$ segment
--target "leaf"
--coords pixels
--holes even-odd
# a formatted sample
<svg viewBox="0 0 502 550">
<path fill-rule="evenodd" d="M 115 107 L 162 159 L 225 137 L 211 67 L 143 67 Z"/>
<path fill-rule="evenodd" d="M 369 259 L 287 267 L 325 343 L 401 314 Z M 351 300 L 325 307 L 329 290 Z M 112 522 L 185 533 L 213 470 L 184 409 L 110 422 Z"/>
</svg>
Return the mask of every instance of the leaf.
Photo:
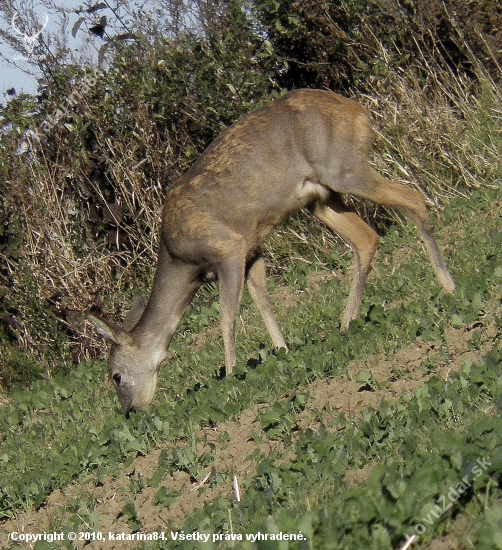
<svg viewBox="0 0 502 550">
<path fill-rule="evenodd" d="M 453 314 L 451 318 L 451 322 L 454 327 L 458 328 L 463 326 L 464 324 L 464 320 L 461 316 L 457 314 Z"/>
<path fill-rule="evenodd" d="M 173 492 L 168 491 L 166 487 L 162 486 L 157 492 L 154 497 L 154 504 L 160 506 L 168 508 L 175 502 L 177 498 L 177 494 Z"/>
<path fill-rule="evenodd" d="M 148 479 L 146 483 L 148 487 L 152 487 L 155 488 L 159 486 L 164 476 L 165 472 L 163 469 L 159 468 L 152 477 Z"/>
<path fill-rule="evenodd" d="M 87 13 L 91 14 L 101 9 L 107 8 L 107 4 L 105 3 L 99 3 L 92 6 L 86 10 Z"/>
<path fill-rule="evenodd" d="M 270 408 L 261 416 L 260 420 L 260 424 L 263 430 L 267 431 L 276 426 L 283 420 L 288 411 L 288 406 L 286 402 L 276 401 L 271 408 Z"/>
<path fill-rule="evenodd" d="M 142 528 L 142 523 L 138 516 L 135 506 L 133 502 L 128 502 L 122 509 L 118 516 L 119 517 L 123 517 L 126 522 L 133 531 L 134 533 Z"/>
<path fill-rule="evenodd" d="M 80 17 L 74 25 L 73 25 L 71 33 L 74 39 L 76 36 L 82 24 L 85 20 L 85 18 L 84 17 Z"/>
<path fill-rule="evenodd" d="M 375 391 L 379 389 L 379 385 L 370 372 L 366 371 L 362 371 L 357 374 L 356 378 L 356 382 L 361 385 L 358 391 Z"/>
</svg>

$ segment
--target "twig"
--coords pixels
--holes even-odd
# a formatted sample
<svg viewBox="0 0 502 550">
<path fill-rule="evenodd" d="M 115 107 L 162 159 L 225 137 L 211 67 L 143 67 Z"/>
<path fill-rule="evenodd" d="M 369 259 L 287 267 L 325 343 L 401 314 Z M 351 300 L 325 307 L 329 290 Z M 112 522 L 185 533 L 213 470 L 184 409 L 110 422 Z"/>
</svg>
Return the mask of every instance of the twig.
<svg viewBox="0 0 502 550">
<path fill-rule="evenodd" d="M 233 484 L 235 497 L 238 503 L 241 499 L 240 497 L 240 493 L 238 481 L 236 475 L 234 475 L 233 480 Z"/>
<path fill-rule="evenodd" d="M 412 536 L 408 538 L 408 539 L 405 543 L 400 549 L 401 550 L 406 550 L 411 547 L 411 546 L 417 539 L 418 538 L 417 535 L 412 535 Z"/>
<path fill-rule="evenodd" d="M 200 482 L 193 486 L 191 490 L 192 492 L 197 490 L 201 488 L 207 481 L 210 477 L 211 474 L 210 473 L 206 475 Z"/>
</svg>

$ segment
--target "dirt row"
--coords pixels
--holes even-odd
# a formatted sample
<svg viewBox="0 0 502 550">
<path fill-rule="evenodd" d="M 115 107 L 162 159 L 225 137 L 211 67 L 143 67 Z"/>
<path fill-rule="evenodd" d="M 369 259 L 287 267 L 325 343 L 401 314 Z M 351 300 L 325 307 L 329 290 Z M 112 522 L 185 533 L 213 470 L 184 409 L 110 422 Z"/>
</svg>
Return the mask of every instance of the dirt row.
<svg viewBox="0 0 502 550">
<path fill-rule="evenodd" d="M 259 414 L 268 406 L 258 405 L 243 412 L 238 419 L 220 423 L 215 427 L 198 430 L 189 441 L 177 441 L 176 448 L 197 442 L 197 457 L 210 451 L 214 458 L 197 480 L 184 470 L 165 476 L 161 484 L 169 491 L 179 495 L 168 508 L 154 505 L 154 497 L 160 487 L 146 487 L 144 481 L 150 479 L 158 471 L 159 458 L 163 450 L 170 451 L 174 445 L 159 446 L 146 456 L 138 456 L 132 464 L 117 475 L 96 481 L 93 477 L 54 492 L 40 509 L 20 514 L 15 518 L 0 525 L 1 540 L 7 540 L 6 534 L 13 531 L 31 533 L 58 531 L 73 515 L 70 504 L 80 501 L 95 502 L 93 517 L 98 519 L 100 532 L 132 532 L 122 511 L 127 503 L 133 502 L 144 533 L 153 532 L 160 527 L 165 531 L 179 529 L 188 514 L 220 496 L 229 497 L 233 492 L 233 480 L 235 475 L 242 490 L 257 471 L 253 456 L 257 448 L 261 456 L 278 455 L 284 460 L 294 460 L 290 450 L 286 449 L 282 441 L 268 438 L 260 429 Z M 468 349 L 468 343 L 472 336 L 472 329 L 450 329 L 446 333 L 445 343 L 434 343 L 419 340 L 389 356 L 378 355 L 363 361 L 353 361 L 349 366 L 347 377 L 318 380 L 302 390 L 310 395 L 306 408 L 298 417 L 296 429 L 300 431 L 310 428 L 315 430 L 320 421 L 327 424 L 335 411 L 343 411 L 356 419 L 359 412 L 369 407 L 378 407 L 381 400 L 394 400 L 422 384 L 432 375 L 420 368 L 428 359 L 435 363 L 434 374 L 446 380 L 452 371 L 459 369 L 467 360 L 476 358 L 480 351 Z M 94 549 L 125 549 L 127 543 L 94 541 L 85 547 Z M 346 480 L 351 483 L 362 484 L 372 470 L 368 469 L 346 473 Z M 366 388 L 356 381 L 357 374 L 363 371 L 370 372 L 376 382 L 375 387 Z M 484 328 L 482 336 L 483 347 L 490 350 L 497 329 Z M 82 516 L 85 529 L 95 530 Z M 217 478 L 219 483 L 210 482 Z M 84 546 L 76 544 L 77 549 Z"/>
</svg>

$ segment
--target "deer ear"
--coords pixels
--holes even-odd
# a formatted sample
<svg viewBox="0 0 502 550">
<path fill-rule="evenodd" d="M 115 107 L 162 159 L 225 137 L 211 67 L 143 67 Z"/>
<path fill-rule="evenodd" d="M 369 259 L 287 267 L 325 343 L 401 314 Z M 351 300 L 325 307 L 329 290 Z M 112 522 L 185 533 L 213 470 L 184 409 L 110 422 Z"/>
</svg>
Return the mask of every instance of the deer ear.
<svg viewBox="0 0 502 550">
<path fill-rule="evenodd" d="M 121 345 L 130 344 L 132 339 L 130 335 L 125 330 L 102 318 L 99 318 L 90 313 L 85 316 L 94 326 L 96 330 L 103 338 L 116 344 Z"/>
<path fill-rule="evenodd" d="M 130 309 L 125 318 L 123 325 L 123 329 L 128 332 L 132 330 L 136 325 L 140 319 L 145 309 L 146 305 L 146 298 L 143 296 L 136 296 L 134 299 Z"/>
</svg>

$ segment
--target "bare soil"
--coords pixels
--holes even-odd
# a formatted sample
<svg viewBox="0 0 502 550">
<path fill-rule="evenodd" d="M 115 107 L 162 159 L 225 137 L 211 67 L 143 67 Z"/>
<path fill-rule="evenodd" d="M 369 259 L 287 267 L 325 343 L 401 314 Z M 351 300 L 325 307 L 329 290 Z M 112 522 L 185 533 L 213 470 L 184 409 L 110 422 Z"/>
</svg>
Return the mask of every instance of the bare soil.
<svg viewBox="0 0 502 550">
<path fill-rule="evenodd" d="M 121 512 L 126 503 L 133 501 L 144 533 L 152 532 L 160 527 L 165 531 L 178 530 L 187 514 L 220 496 L 230 497 L 233 492 L 233 480 L 236 475 L 242 492 L 257 470 L 252 455 L 258 449 L 263 457 L 277 450 L 284 460 L 295 460 L 282 441 L 267 438 L 261 431 L 258 416 L 264 405 L 256 405 L 242 413 L 238 419 L 220 423 L 214 428 L 204 428 L 193 434 L 192 440 L 197 442 L 197 455 L 207 452 L 213 453 L 214 459 L 199 479 L 193 479 L 188 473 L 180 471 L 163 479 L 162 486 L 180 495 L 168 509 L 154 504 L 154 497 L 159 488 L 145 487 L 143 481 L 152 477 L 157 470 L 161 451 L 173 449 L 173 445 L 159 446 L 146 456 L 138 456 L 129 467 L 96 483 L 94 477 L 54 492 L 40 509 L 24 513 L 0 525 L 0 532 L 6 533 L 14 531 L 34 533 L 58 531 L 61 525 L 66 525 L 71 515 L 71 504 L 85 496 L 87 502 L 96 502 L 95 513 L 99 518 L 99 531 L 104 532 L 132 532 Z M 316 381 L 306 388 L 310 398 L 306 408 L 299 416 L 297 426 L 300 431 L 308 428 L 315 429 L 321 420 L 327 425 L 335 410 L 356 416 L 367 407 L 378 407 L 382 400 L 394 400 L 422 384 L 433 374 L 445 380 L 467 360 L 475 358 L 480 352 L 468 350 L 468 342 L 472 336 L 471 329 L 447 330 L 446 342 L 441 344 L 419 340 L 389 356 L 381 354 L 362 361 L 353 361 L 349 366 L 347 377 Z M 365 482 L 372 468 L 347 472 L 346 479 L 349 483 L 360 484 Z M 369 371 L 376 382 L 373 388 L 364 388 L 355 380 L 360 371 Z M 96 549 L 128 548 L 126 542 L 92 542 L 85 547 Z M 435 542 L 430 549 L 445 550 L 452 547 L 447 538 Z M 485 347 L 491 347 L 494 336 L 488 328 L 481 337 Z M 420 367 L 429 359 L 435 359 L 434 373 L 430 373 Z M 187 442 L 177 442 L 177 446 L 192 444 Z"/>
</svg>

